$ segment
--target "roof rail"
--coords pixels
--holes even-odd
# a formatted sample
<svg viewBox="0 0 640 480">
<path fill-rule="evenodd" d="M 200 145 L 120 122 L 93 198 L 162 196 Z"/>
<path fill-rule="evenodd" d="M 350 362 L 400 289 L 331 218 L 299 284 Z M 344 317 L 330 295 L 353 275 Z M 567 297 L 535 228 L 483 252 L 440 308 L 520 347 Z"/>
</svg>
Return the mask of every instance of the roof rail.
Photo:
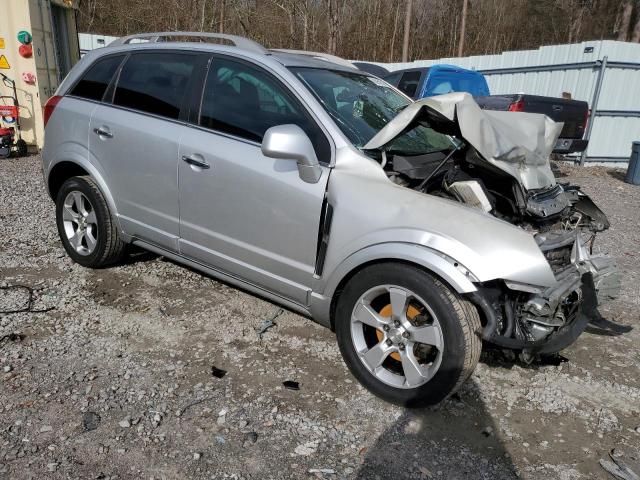
<svg viewBox="0 0 640 480">
<path fill-rule="evenodd" d="M 254 41 L 244 37 L 228 34 L 204 32 L 190 32 L 177 31 L 173 32 L 156 32 L 135 34 L 119 38 L 110 43 L 109 46 L 115 46 L 129 44 L 136 40 L 145 40 L 151 43 L 166 41 L 173 37 L 183 37 L 206 38 L 225 40 L 240 48 L 257 53 L 268 54 L 268 50 L 260 44 Z"/>
<path fill-rule="evenodd" d="M 352 68 L 357 70 L 357 68 L 349 61 L 340 57 L 326 53 L 301 50 L 287 49 L 271 49 L 271 51 L 287 53 L 310 56 L 311 57 L 333 63 L 343 66 Z"/>
</svg>

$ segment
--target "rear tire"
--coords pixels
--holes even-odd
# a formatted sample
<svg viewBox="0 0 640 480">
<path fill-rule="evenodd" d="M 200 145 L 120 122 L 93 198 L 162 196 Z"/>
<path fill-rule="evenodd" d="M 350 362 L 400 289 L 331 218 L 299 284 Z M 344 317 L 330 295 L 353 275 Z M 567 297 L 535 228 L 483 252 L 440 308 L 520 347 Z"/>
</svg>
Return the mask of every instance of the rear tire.
<svg viewBox="0 0 640 480">
<path fill-rule="evenodd" d="M 351 278 L 339 297 L 335 314 L 335 324 L 338 343 L 344 359 L 351 372 L 365 388 L 384 400 L 401 406 L 418 407 L 436 404 L 455 392 L 471 374 L 478 363 L 482 346 L 480 335 L 481 325 L 477 309 L 469 302 L 432 275 L 416 267 L 398 263 L 384 263 L 366 267 Z"/>
<path fill-rule="evenodd" d="M 102 268 L 116 263 L 123 257 L 125 244 L 120 238 L 119 232 L 103 195 L 94 180 L 88 176 L 80 176 L 71 178 L 64 182 L 56 197 L 56 217 L 58 232 L 64 247 L 70 257 L 76 262 L 83 266 L 91 268 Z"/>
</svg>

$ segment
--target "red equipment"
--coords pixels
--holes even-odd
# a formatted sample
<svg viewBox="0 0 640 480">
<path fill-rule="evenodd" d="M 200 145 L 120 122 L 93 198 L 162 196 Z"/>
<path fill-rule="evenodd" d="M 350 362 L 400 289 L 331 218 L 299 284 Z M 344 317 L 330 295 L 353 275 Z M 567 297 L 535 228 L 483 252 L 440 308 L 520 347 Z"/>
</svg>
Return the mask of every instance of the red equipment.
<svg viewBox="0 0 640 480">
<path fill-rule="evenodd" d="M 0 119 L 7 124 L 15 124 L 15 127 L 3 127 L 0 123 L 0 158 L 6 158 L 10 156 L 13 151 L 19 157 L 27 155 L 27 144 L 21 137 L 19 111 L 20 107 L 18 101 L 15 81 L 0 72 L 0 76 L 4 84 L 12 89 L 12 96 L 0 96 Z"/>
</svg>

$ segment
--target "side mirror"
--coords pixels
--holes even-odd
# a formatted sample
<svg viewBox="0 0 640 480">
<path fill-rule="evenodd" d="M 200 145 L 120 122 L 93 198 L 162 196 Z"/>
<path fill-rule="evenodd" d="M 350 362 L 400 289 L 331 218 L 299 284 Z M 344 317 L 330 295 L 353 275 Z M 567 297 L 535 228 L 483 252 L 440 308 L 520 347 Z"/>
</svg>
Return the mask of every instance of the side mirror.
<svg viewBox="0 0 640 480">
<path fill-rule="evenodd" d="M 273 126 L 266 131 L 262 143 L 261 148 L 263 155 L 270 158 L 294 160 L 296 161 L 299 173 L 299 177 L 305 182 L 310 183 L 317 183 L 321 176 L 322 172 L 312 144 L 309 138 L 306 134 L 299 126 L 291 124 Z"/>
</svg>

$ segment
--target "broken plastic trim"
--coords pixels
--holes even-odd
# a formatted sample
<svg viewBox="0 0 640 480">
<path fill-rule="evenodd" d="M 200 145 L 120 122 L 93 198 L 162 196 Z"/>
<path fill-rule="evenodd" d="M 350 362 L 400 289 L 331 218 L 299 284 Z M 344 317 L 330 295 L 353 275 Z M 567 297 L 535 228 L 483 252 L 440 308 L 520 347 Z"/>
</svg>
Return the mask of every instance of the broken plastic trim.
<svg viewBox="0 0 640 480">
<path fill-rule="evenodd" d="M 466 294 L 469 298 L 483 313 L 487 322 L 482 332 L 482 340 L 488 341 L 492 339 L 497 329 L 498 322 L 496 314 L 493 308 L 484 297 L 483 295 L 476 291 Z"/>
<path fill-rule="evenodd" d="M 527 349 L 536 354 L 541 354 L 555 352 L 564 348 L 574 342 L 584 330 L 589 322 L 598 320 L 600 315 L 597 309 L 597 298 L 592 273 L 588 272 L 581 275 L 581 286 L 583 298 L 578 315 L 573 323 L 563 328 L 558 332 L 551 335 L 551 337 L 536 341 L 520 340 L 499 335 L 495 335 L 497 324 L 497 319 L 495 311 L 482 295 L 477 292 L 468 294 L 469 299 L 482 310 L 487 320 L 487 324 L 482 333 L 482 339 L 498 346 L 511 349 Z"/>
</svg>

